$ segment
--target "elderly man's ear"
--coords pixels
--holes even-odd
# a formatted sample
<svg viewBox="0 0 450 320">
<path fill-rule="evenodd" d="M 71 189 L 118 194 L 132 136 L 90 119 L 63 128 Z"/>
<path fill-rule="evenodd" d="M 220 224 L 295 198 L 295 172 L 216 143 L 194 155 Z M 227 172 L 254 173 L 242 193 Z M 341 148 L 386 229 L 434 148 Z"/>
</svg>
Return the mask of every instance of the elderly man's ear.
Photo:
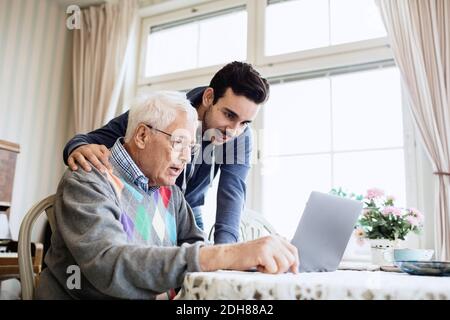
<svg viewBox="0 0 450 320">
<path fill-rule="evenodd" d="M 144 149 L 146 144 L 150 138 L 150 130 L 144 125 L 139 125 L 133 138 L 136 145 L 139 149 Z"/>
</svg>

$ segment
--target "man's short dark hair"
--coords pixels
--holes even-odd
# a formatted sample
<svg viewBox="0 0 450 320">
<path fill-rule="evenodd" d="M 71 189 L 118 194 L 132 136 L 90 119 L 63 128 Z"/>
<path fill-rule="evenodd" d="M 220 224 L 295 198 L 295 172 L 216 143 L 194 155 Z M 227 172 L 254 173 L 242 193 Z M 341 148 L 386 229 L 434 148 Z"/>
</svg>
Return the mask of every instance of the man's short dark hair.
<svg viewBox="0 0 450 320">
<path fill-rule="evenodd" d="M 214 92 L 214 99 L 213 104 L 217 103 L 217 100 L 224 96 L 225 93 L 228 88 L 232 89 L 233 93 L 239 96 L 244 96 L 251 101 L 255 102 L 256 104 L 260 104 L 266 101 L 269 96 L 269 84 L 249 63 L 235 61 L 226 65 L 215 74 L 210 83 L 209 87 L 213 88 Z"/>
</svg>

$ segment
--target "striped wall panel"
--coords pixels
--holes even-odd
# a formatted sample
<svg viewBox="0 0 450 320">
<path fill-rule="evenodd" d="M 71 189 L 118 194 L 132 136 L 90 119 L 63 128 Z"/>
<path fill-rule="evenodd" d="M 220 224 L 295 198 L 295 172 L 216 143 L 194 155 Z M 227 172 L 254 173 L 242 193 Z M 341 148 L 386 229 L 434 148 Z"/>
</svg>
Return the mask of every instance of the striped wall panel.
<svg viewBox="0 0 450 320">
<path fill-rule="evenodd" d="M 65 167 L 62 161 L 62 149 L 68 138 L 73 133 L 71 66 L 72 35 L 65 25 L 66 20 L 65 9 L 52 0 L 0 0 L 0 139 L 19 143 L 21 148 L 17 164 L 10 221 L 11 235 L 16 240 L 22 217 L 33 203 L 54 192 Z"/>
</svg>

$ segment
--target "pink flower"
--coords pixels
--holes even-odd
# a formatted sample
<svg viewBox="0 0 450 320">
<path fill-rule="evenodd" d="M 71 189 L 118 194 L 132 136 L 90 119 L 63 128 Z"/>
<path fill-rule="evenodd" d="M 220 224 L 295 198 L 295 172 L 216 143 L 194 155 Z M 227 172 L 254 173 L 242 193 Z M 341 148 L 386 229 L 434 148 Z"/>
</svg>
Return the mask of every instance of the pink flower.
<svg viewBox="0 0 450 320">
<path fill-rule="evenodd" d="M 366 235 L 365 234 L 364 230 L 360 227 L 359 227 L 355 229 L 354 234 L 357 238 L 362 238 Z"/>
<path fill-rule="evenodd" d="M 424 218 L 424 216 L 418 209 L 414 208 L 410 208 L 409 210 L 413 217 L 418 218 L 416 219 L 420 222 L 423 222 Z"/>
<path fill-rule="evenodd" d="M 382 210 L 382 214 L 385 216 L 389 216 L 387 215 L 391 214 L 395 216 L 400 217 L 402 216 L 402 212 L 401 209 L 391 206 L 387 206 Z"/>
<path fill-rule="evenodd" d="M 365 244 L 364 238 L 366 235 L 364 231 L 361 227 L 357 227 L 354 231 L 354 234 L 356 238 L 356 241 L 357 245 L 362 246 Z"/>
<path fill-rule="evenodd" d="M 374 188 L 367 190 L 367 193 L 366 198 L 370 200 L 382 197 L 383 195 L 384 197 L 384 191 L 380 189 Z"/>
<path fill-rule="evenodd" d="M 416 217 L 409 215 L 410 216 L 406 216 L 408 217 L 406 218 L 410 225 L 411 224 L 413 226 L 417 226 L 419 225 L 419 221 Z"/>
</svg>

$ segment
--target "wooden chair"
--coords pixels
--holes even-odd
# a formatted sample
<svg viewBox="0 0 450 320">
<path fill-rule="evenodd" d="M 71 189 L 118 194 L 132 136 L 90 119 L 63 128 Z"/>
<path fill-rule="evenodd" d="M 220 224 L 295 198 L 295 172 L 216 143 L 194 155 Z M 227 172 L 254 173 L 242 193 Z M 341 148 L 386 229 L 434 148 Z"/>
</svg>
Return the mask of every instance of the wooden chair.
<svg viewBox="0 0 450 320">
<path fill-rule="evenodd" d="M 54 231 L 55 227 L 55 221 L 53 211 L 55 196 L 51 195 L 34 205 L 28 212 L 22 221 L 19 233 L 18 250 L 18 256 L 20 279 L 22 291 L 22 299 L 27 300 L 31 300 L 34 296 L 34 291 L 39 279 L 40 268 L 34 268 L 34 261 L 38 262 L 35 257 L 33 262 L 33 256 L 31 238 L 34 225 L 38 218 L 45 213 L 50 224 L 51 230 Z M 42 266 L 42 253 L 40 259 Z"/>
<path fill-rule="evenodd" d="M 5 246 L 6 252 L 0 254 L 0 280 L 4 280 L 14 278 L 20 279 L 19 265 L 18 252 L 18 241 L 9 240 L 3 244 Z M 34 273 L 38 275 L 41 271 L 43 258 L 43 243 L 35 243 L 31 242 L 30 245 L 30 252 L 32 260 L 32 268 Z"/>
</svg>

